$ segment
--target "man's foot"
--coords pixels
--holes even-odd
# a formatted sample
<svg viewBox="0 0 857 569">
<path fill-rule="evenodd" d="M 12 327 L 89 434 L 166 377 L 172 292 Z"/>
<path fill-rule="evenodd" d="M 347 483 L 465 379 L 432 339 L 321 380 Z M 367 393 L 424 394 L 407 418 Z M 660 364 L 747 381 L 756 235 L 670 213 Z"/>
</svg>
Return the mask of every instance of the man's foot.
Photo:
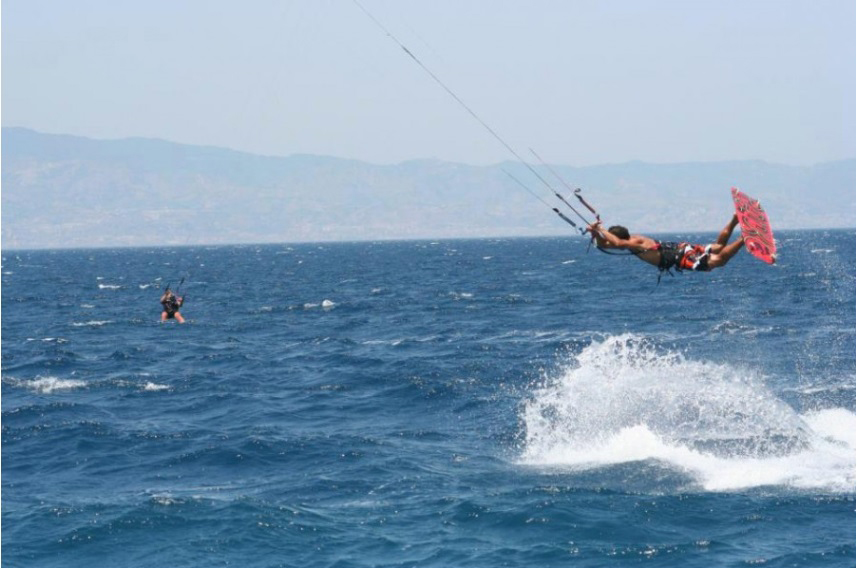
<svg viewBox="0 0 857 569">
<path fill-rule="evenodd" d="M 733 214 L 733 216 L 729 224 L 731 229 L 733 229 L 739 224 L 739 220 L 737 214 Z"/>
</svg>

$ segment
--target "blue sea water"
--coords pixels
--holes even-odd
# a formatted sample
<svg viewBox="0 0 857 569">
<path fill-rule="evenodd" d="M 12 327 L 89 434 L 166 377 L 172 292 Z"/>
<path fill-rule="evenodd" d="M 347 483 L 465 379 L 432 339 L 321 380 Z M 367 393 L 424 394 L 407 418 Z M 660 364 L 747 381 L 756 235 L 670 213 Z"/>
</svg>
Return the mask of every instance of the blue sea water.
<svg viewBox="0 0 857 569">
<path fill-rule="evenodd" d="M 602 567 L 775 566 L 853 567 L 855 563 L 855 231 L 781 232 L 779 264 L 772 268 L 741 252 L 724 270 L 656 279 L 657 270 L 632 257 L 603 256 L 578 239 L 514 239 L 2 252 L 2 565 L 7 566 L 589 566 Z M 161 290 L 183 278 L 185 324 L 159 323 Z"/>
</svg>

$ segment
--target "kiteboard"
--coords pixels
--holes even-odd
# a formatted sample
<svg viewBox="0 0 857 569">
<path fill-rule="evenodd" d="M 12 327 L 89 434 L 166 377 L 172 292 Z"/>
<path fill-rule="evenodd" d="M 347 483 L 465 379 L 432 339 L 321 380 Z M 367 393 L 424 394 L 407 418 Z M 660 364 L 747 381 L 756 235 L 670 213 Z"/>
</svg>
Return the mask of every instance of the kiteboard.
<svg viewBox="0 0 857 569">
<path fill-rule="evenodd" d="M 739 223 L 741 228 L 745 246 L 748 252 L 755 257 L 769 264 L 775 264 L 777 255 L 776 244 L 768 217 L 758 201 L 750 197 L 734 187 L 731 190 Z"/>
</svg>

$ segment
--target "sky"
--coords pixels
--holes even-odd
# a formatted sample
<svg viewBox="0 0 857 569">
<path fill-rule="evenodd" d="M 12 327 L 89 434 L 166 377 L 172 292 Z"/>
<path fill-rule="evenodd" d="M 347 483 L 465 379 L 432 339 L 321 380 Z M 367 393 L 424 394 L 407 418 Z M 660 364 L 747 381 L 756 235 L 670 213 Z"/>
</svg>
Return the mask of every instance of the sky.
<svg viewBox="0 0 857 569">
<path fill-rule="evenodd" d="M 855 2 L 846 0 L 359 0 L 362 5 L 514 150 L 525 155 L 532 147 L 548 162 L 581 166 L 637 160 L 658 163 L 757 159 L 799 166 L 855 157 L 855 68 Z M 190 144 L 219 146 L 263 155 L 320 154 L 386 164 L 415 159 L 437 159 L 479 165 L 513 159 L 512 154 L 422 69 L 352 0 L 127 0 L 2 0 L 2 125 L 105 139 L 149 137 Z"/>
</svg>

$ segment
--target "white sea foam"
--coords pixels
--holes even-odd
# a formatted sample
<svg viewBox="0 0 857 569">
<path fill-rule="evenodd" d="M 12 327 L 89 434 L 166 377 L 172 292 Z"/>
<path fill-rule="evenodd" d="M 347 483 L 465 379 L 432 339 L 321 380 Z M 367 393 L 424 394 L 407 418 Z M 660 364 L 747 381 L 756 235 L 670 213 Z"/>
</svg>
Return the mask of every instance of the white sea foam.
<svg viewBox="0 0 857 569">
<path fill-rule="evenodd" d="M 26 341 L 29 342 L 39 341 L 47 343 L 55 343 L 60 344 L 69 342 L 65 338 L 57 337 L 46 337 L 41 339 L 33 338 L 26 338 Z"/>
<path fill-rule="evenodd" d="M 98 288 L 101 289 L 105 289 L 112 290 L 121 289 L 122 285 L 103 284 L 99 283 Z"/>
<path fill-rule="evenodd" d="M 43 394 L 51 394 L 57 391 L 65 391 L 85 387 L 87 382 L 80 380 L 62 379 L 51 376 L 46 377 L 38 376 L 32 380 L 24 380 L 10 379 L 6 381 L 10 384 Z"/>
<path fill-rule="evenodd" d="M 470 299 L 474 297 L 473 293 L 451 291 L 448 296 L 452 297 L 456 301 L 464 299 Z"/>
<path fill-rule="evenodd" d="M 152 503 L 159 506 L 170 506 L 183 503 L 183 501 L 179 498 L 174 497 L 168 494 L 156 494 L 151 497 Z"/>
<path fill-rule="evenodd" d="M 329 310 L 335 307 L 336 303 L 330 300 L 326 299 L 319 303 L 305 303 L 303 306 L 304 309 L 309 309 L 316 308 L 320 306 L 325 310 Z"/>
<path fill-rule="evenodd" d="M 361 342 L 362 345 L 384 345 L 397 346 L 405 342 L 410 342 L 423 343 L 437 341 L 441 336 L 434 334 L 426 336 L 420 337 L 403 338 L 381 339 L 366 340 Z"/>
<path fill-rule="evenodd" d="M 93 321 L 79 322 L 73 322 L 71 326 L 80 327 L 84 327 L 95 326 L 93 327 L 103 326 L 112 322 L 113 321 L 107 320 L 91 320 Z"/>
<path fill-rule="evenodd" d="M 688 360 L 680 355 L 659 350 L 638 337 L 627 335 L 610 338 L 587 347 L 557 376 L 533 392 L 522 413 L 527 435 L 520 459 L 523 464 L 582 470 L 643 460 L 662 461 L 689 475 L 706 491 L 727 491 L 769 485 L 853 493 L 855 481 L 855 413 L 845 409 L 831 409 L 801 416 L 764 386 L 762 378 L 751 372 L 729 366 Z"/>
<path fill-rule="evenodd" d="M 170 389 L 169 385 L 158 384 L 151 382 L 147 382 L 143 388 L 146 391 L 161 391 Z"/>
<path fill-rule="evenodd" d="M 762 333 L 769 333 L 773 330 L 772 326 L 757 327 L 729 320 L 726 320 L 712 327 L 712 333 L 727 334 L 755 335 Z"/>
</svg>

